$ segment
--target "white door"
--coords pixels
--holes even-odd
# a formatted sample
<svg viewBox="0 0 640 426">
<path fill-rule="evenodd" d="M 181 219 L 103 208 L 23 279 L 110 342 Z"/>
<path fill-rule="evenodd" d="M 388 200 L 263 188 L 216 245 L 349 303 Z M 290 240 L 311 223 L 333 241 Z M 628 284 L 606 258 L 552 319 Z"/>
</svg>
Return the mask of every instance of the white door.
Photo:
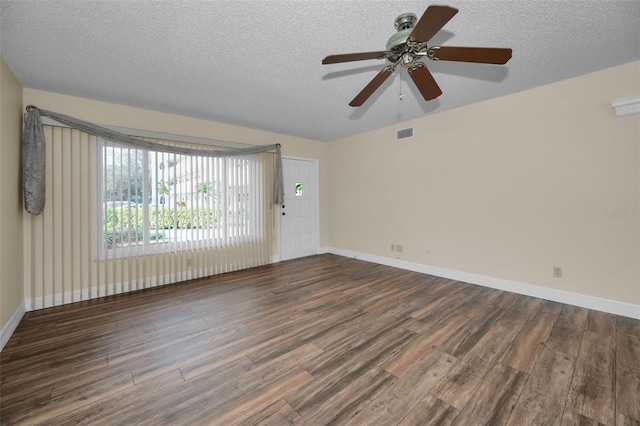
<svg viewBox="0 0 640 426">
<path fill-rule="evenodd" d="M 319 250 L 318 221 L 318 162 L 314 160 L 283 158 L 284 202 L 280 210 L 280 259 L 284 260 L 317 254 Z"/>
</svg>

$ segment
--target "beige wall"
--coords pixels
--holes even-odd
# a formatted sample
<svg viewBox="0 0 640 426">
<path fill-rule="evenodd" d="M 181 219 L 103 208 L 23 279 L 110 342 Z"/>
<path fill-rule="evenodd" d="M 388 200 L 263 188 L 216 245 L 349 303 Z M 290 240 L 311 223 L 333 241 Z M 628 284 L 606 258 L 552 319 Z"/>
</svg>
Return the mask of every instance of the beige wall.
<svg viewBox="0 0 640 426">
<path fill-rule="evenodd" d="M 640 305 L 640 219 L 633 214 L 640 206 L 640 115 L 616 118 L 609 101 L 640 94 L 640 61 L 604 71 L 339 140 L 329 144 L 234 126 L 24 88 L 23 105 L 31 104 L 102 124 L 254 144 L 282 143 L 284 155 L 319 159 L 320 168 L 320 245 L 404 260 Z M 395 129 L 413 125 L 416 137 L 403 141 L 395 141 Z M 562 266 L 564 278 L 552 278 L 552 266 Z M 391 242 L 405 246 L 402 254 L 390 251 Z M 623 212 L 623 217 L 607 216 L 607 212 Z"/>
<path fill-rule="evenodd" d="M 47 109 L 99 124 L 196 137 L 258 145 L 281 143 L 283 155 L 315 159 L 319 160 L 320 188 L 320 246 L 326 246 L 328 242 L 328 223 L 327 168 L 327 145 L 317 141 L 209 121 L 108 103 L 24 88 L 24 105 L 34 104 L 43 109 Z"/>
<path fill-rule="evenodd" d="M 0 56 L 0 329 L 4 328 L 11 317 L 18 309 L 24 300 L 22 266 L 23 260 L 22 227 L 22 195 L 20 171 L 20 149 L 22 98 L 22 87 L 4 60 Z"/>
<path fill-rule="evenodd" d="M 640 183 L 639 171 L 640 115 L 617 118 L 610 104 L 612 100 L 640 95 L 640 61 L 584 76 L 331 142 L 329 146 L 329 240 L 331 247 L 387 257 L 640 305 Z M 414 138 L 396 142 L 395 130 L 414 125 Z M 552 266 L 562 266 L 564 278 L 552 277 Z M 403 254 L 390 251 L 390 243 L 403 244 Z"/>
</svg>

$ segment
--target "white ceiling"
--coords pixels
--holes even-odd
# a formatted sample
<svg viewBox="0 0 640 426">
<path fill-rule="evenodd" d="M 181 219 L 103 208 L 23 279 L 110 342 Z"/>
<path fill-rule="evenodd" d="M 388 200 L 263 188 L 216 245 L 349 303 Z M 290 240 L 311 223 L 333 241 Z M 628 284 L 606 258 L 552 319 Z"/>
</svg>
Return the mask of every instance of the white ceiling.
<svg viewBox="0 0 640 426">
<path fill-rule="evenodd" d="M 322 58 L 330 54 L 383 50 L 387 39 L 395 32 L 393 18 L 408 11 L 420 16 L 431 1 L 279 1 L 67 1 L 0 0 L 0 53 L 25 87 L 161 111 L 324 141 L 331 140 L 569 78 L 640 59 L 640 1 L 440 1 L 461 11 L 432 39 L 430 45 L 512 47 L 514 57 L 504 66 L 426 60 L 444 95 L 426 103 L 401 68 L 360 109 L 347 106 L 350 101 L 385 64 L 376 60 L 321 66 Z M 54 110 L 55 105 L 42 106 Z"/>
</svg>

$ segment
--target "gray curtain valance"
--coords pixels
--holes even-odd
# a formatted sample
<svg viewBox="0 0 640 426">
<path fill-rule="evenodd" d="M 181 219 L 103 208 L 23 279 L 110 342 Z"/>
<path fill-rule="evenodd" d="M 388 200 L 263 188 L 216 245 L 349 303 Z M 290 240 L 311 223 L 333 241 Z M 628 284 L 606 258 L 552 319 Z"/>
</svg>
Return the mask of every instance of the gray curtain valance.
<svg viewBox="0 0 640 426">
<path fill-rule="evenodd" d="M 41 116 L 46 116 L 60 123 L 85 132 L 92 135 L 119 142 L 128 147 L 163 152 L 185 155 L 193 155 L 209 157 L 227 157 L 256 154 L 262 152 L 275 152 L 276 156 L 274 203 L 282 204 L 284 196 L 281 151 L 279 144 L 227 150 L 202 149 L 159 144 L 134 137 L 88 122 L 54 112 L 40 109 L 30 105 L 27 109 L 27 115 L 25 119 L 22 146 L 23 183 L 25 208 L 31 214 L 40 214 L 44 208 L 45 198 L 45 176 L 46 150 L 44 133 L 42 129 Z"/>
</svg>

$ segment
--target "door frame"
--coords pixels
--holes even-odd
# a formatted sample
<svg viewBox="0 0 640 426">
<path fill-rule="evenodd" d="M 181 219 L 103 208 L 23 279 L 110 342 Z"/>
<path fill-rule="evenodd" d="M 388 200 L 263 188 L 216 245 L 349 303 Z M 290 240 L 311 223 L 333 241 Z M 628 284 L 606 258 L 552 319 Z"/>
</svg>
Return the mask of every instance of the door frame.
<svg viewBox="0 0 640 426">
<path fill-rule="evenodd" d="M 319 194 L 320 184 L 319 163 L 319 159 L 282 155 L 283 162 L 286 160 L 293 160 L 306 161 L 314 163 L 316 171 L 315 182 L 315 212 L 316 222 L 313 227 L 315 235 L 315 253 L 316 255 L 320 253 L 320 217 Z M 283 228 L 282 225 L 282 205 L 278 205 L 278 261 L 282 261 L 282 240 L 283 242 L 282 233 Z"/>
</svg>

